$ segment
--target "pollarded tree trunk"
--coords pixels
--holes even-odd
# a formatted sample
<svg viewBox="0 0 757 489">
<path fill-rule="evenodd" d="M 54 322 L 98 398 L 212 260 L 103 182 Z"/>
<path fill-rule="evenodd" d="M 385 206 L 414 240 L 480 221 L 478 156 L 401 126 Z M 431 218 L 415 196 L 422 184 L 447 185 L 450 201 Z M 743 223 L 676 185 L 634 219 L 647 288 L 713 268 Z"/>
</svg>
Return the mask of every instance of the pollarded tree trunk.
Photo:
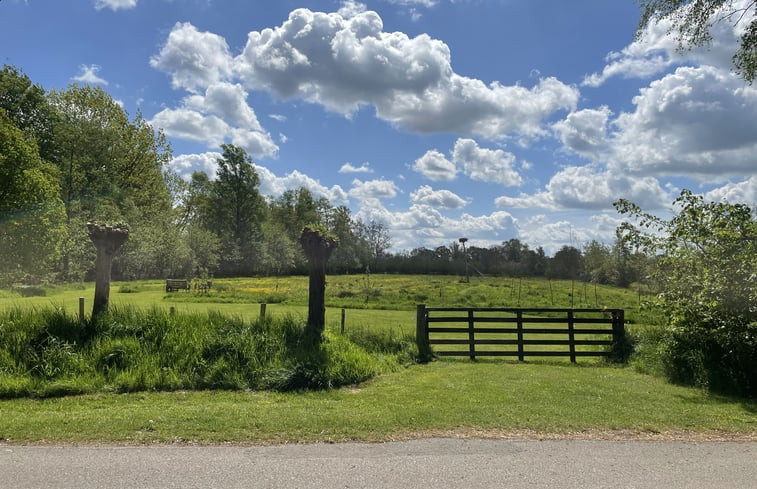
<svg viewBox="0 0 757 489">
<path fill-rule="evenodd" d="M 326 265 L 333 251 L 338 245 L 338 241 L 322 231 L 305 227 L 300 238 L 300 243 L 309 262 L 310 271 L 309 280 L 309 295 L 308 318 L 306 330 L 315 338 L 320 340 L 325 326 L 325 285 Z"/>
<path fill-rule="evenodd" d="M 89 236 L 97 250 L 96 263 L 95 291 L 93 305 L 93 317 L 98 315 L 108 310 L 112 263 L 114 255 L 120 247 L 129 237 L 129 230 L 127 226 L 123 225 L 117 225 L 113 226 L 97 223 L 88 223 Z"/>
</svg>

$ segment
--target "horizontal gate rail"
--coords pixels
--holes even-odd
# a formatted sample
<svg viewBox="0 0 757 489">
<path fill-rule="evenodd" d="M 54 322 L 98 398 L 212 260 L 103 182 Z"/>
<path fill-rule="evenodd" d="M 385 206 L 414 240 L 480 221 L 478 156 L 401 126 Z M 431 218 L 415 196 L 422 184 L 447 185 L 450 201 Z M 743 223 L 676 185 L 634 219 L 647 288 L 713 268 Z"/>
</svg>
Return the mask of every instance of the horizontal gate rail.
<svg viewBox="0 0 757 489">
<path fill-rule="evenodd" d="M 624 310 L 618 309 L 477 308 L 453 308 L 427 307 L 420 303 L 417 307 L 416 339 L 422 357 L 437 356 L 469 356 L 472 360 L 479 356 L 513 356 L 522 361 L 528 356 L 556 357 L 564 356 L 575 362 L 577 357 L 597 357 L 611 355 L 613 347 L 624 340 Z M 532 349 L 530 347 L 568 347 L 564 349 L 545 348 Z M 442 349 L 454 346 L 462 347 L 459 349 Z M 576 349 L 576 347 L 591 347 L 591 349 Z"/>
</svg>

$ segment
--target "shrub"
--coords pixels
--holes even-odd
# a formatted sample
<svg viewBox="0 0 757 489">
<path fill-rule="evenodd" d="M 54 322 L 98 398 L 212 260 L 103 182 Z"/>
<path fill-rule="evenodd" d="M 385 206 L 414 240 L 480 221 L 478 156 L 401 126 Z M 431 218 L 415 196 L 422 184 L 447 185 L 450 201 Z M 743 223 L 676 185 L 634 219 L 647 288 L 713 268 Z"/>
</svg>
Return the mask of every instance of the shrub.
<svg viewBox="0 0 757 489">
<path fill-rule="evenodd" d="M 672 381 L 702 386 L 718 392 L 757 397 L 757 333 L 755 326 L 757 319 L 757 216 L 748 205 L 723 202 L 708 202 L 688 191 L 683 191 L 675 203 L 680 211 L 671 220 L 664 220 L 644 212 L 636 205 L 623 200 L 616 202 L 616 208 L 638 221 L 639 228 L 625 222 L 619 229 L 624 241 L 634 244 L 655 257 L 654 279 L 660 286 L 659 304 L 666 313 L 670 334 L 661 353 L 666 372 Z"/>
</svg>

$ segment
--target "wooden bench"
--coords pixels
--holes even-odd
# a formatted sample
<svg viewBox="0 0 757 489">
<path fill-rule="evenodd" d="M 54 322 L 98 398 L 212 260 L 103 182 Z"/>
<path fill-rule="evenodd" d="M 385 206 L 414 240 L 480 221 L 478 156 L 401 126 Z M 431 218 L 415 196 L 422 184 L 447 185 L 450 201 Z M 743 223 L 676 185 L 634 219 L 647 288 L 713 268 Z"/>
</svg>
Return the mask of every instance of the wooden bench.
<svg viewBox="0 0 757 489">
<path fill-rule="evenodd" d="M 190 281 L 182 279 L 166 279 L 166 293 L 183 290 L 190 291 Z"/>
</svg>

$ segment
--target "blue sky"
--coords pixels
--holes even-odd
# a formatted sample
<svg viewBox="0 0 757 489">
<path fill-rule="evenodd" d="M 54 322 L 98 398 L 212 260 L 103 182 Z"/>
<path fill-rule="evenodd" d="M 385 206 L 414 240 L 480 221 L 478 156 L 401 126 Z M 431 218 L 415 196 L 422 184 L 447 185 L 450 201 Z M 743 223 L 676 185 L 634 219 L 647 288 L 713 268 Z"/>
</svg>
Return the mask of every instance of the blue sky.
<svg viewBox="0 0 757 489">
<path fill-rule="evenodd" d="M 263 193 L 272 196 L 303 185 L 337 205 L 348 205 L 358 218 L 383 220 L 390 229 L 395 250 L 445 245 L 465 235 L 473 246 L 488 246 L 514 237 L 552 253 L 563 244 L 581 245 L 593 239 L 609 242 L 620 219 L 610 203 L 625 197 L 661 214 L 683 187 L 713 198 L 757 204 L 757 89 L 731 74 L 731 58 L 742 26 L 717 23 L 711 48 L 678 52 L 665 23 L 654 23 L 639 41 L 633 38 L 640 11 L 636 0 L 374 0 L 370 1 L 134 0 L 3 0 L 0 4 L 0 57 L 49 90 L 79 83 L 101 84 L 132 116 L 137 111 L 168 135 L 174 154 L 173 169 L 184 177 L 197 170 L 213 174 L 220 144 L 230 142 L 246 148 L 258 168 Z"/>
</svg>

